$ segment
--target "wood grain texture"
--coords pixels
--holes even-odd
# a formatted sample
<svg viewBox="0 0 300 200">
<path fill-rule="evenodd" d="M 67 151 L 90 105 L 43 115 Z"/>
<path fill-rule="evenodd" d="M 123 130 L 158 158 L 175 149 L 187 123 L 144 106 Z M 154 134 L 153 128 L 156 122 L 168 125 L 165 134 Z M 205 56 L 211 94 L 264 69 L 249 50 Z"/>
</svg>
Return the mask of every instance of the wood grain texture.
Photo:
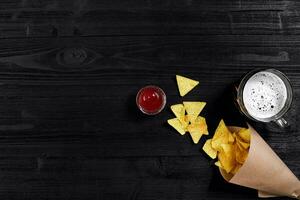
<svg viewBox="0 0 300 200">
<path fill-rule="evenodd" d="M 285 1 L 287 0 L 234 0 L 230 1 L 204 0 L 200 1 L 186 0 L 158 1 L 154 0 L 142 1 L 133 1 L 111 0 L 99 1 L 87 0 L 65 1 L 54 0 L 50 1 L 26 0 L 0 1 L 0 38 L 33 37 L 50 37 L 82 35 L 86 36 L 105 35 L 161 35 L 208 34 L 278 34 L 282 33 L 295 34 L 299 34 L 299 20 L 298 11 L 300 6 L 297 0 Z"/>
<path fill-rule="evenodd" d="M 275 126 L 252 123 L 274 150 L 299 178 L 300 172 L 299 98 L 300 94 L 300 37 L 298 33 L 299 1 L 234 1 L 194 1 L 186 0 L 164 1 L 82 1 L 60 1 L 15 0 L 0 2 L 0 192 L 0 199 L 182 199 L 213 199 L 257 199 L 256 191 L 224 183 L 212 161 L 201 151 L 205 138 L 196 146 L 188 135 L 181 136 L 164 123 L 173 116 L 168 107 L 183 100 L 199 100 L 208 102 L 203 112 L 209 127 L 209 132 L 213 133 L 218 122 L 223 117 L 228 124 L 243 125 L 244 120 L 232 104 L 232 85 L 251 69 L 262 68 L 276 68 L 287 74 L 291 81 L 294 91 L 294 101 L 286 117 L 291 125 L 290 130 L 278 130 Z M 168 103 L 162 113 L 154 117 L 143 116 L 136 108 L 135 96 L 140 87 L 150 84 L 156 84 L 163 88 L 167 95 Z M 179 97 L 174 74 L 182 74 L 200 81 L 199 86 L 184 98 Z"/>
</svg>

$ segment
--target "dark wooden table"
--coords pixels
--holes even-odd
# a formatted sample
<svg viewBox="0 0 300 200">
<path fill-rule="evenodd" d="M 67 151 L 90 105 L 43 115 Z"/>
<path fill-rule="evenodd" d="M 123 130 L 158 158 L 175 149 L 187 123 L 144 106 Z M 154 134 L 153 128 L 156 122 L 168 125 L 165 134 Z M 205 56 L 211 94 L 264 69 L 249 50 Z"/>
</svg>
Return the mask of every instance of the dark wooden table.
<svg viewBox="0 0 300 200">
<path fill-rule="evenodd" d="M 223 117 L 228 124 L 239 125 L 241 117 L 232 105 L 231 86 L 247 71 L 257 68 L 276 68 L 287 74 L 293 84 L 294 101 L 287 117 L 291 125 L 290 130 L 278 130 L 275 126 L 252 123 L 263 135 L 265 139 L 296 175 L 300 178 L 300 140 L 299 113 L 300 77 L 300 3 L 296 0 L 285 1 L 281 0 L 210 0 L 194 1 L 190 0 L 140 1 L 106 0 L 102 1 L 82 0 L 53 0 L 49 1 L 33 0 L 0 1 L 0 193 L 0 199 L 138 199 L 142 200 L 175 199 L 197 200 L 206 199 L 257 199 L 256 191 L 225 183 L 211 161 L 201 150 L 205 138 L 196 146 L 187 135 L 182 137 L 165 124 L 166 120 L 173 116 L 168 107 L 183 100 L 201 100 L 209 103 L 202 114 L 207 118 L 210 133 L 214 132 L 219 120 Z M 166 110 L 154 117 L 143 116 L 135 107 L 135 96 L 139 88 L 148 84 L 157 84 L 165 90 L 168 100 Z M 184 98 L 179 97 L 174 74 L 185 75 L 200 81 L 199 86 Z"/>
</svg>

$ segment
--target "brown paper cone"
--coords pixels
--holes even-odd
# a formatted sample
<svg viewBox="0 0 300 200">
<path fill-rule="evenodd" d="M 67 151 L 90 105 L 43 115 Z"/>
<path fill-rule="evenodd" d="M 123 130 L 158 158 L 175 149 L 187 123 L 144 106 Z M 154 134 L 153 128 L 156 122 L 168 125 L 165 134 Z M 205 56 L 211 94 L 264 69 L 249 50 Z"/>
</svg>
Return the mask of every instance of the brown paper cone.
<svg viewBox="0 0 300 200">
<path fill-rule="evenodd" d="M 249 125 L 251 132 L 251 139 L 249 153 L 247 158 L 244 164 L 234 176 L 231 176 L 221 169 L 220 171 L 225 180 L 231 183 L 255 189 L 259 191 L 257 196 L 263 197 L 287 196 L 300 199 L 300 182 L 298 179 L 270 147 L 259 135 L 253 128 Z M 240 127 L 229 127 L 233 132 L 237 131 Z"/>
</svg>

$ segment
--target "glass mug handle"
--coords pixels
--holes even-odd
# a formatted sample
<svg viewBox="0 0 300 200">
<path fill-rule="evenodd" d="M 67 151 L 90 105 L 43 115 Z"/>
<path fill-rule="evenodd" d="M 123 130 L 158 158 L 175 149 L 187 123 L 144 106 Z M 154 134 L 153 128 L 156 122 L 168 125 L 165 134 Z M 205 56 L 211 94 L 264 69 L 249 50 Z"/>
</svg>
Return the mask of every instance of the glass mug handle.
<svg viewBox="0 0 300 200">
<path fill-rule="evenodd" d="M 275 123 L 282 128 L 286 128 L 290 125 L 289 124 L 284 118 L 281 118 L 274 120 Z"/>
</svg>

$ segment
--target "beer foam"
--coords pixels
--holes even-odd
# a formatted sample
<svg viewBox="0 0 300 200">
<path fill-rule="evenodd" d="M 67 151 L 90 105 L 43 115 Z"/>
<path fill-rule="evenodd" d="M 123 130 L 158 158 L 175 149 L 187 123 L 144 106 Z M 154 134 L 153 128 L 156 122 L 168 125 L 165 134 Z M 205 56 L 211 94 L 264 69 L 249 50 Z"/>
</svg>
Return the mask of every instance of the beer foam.
<svg viewBox="0 0 300 200">
<path fill-rule="evenodd" d="M 247 81 L 244 87 L 243 94 L 243 99 L 244 105 L 247 111 L 253 118 L 258 119 L 265 119 L 274 116 L 280 112 L 284 106 L 287 99 L 287 89 L 282 79 L 275 74 L 267 71 L 263 71 L 255 74 Z"/>
</svg>

